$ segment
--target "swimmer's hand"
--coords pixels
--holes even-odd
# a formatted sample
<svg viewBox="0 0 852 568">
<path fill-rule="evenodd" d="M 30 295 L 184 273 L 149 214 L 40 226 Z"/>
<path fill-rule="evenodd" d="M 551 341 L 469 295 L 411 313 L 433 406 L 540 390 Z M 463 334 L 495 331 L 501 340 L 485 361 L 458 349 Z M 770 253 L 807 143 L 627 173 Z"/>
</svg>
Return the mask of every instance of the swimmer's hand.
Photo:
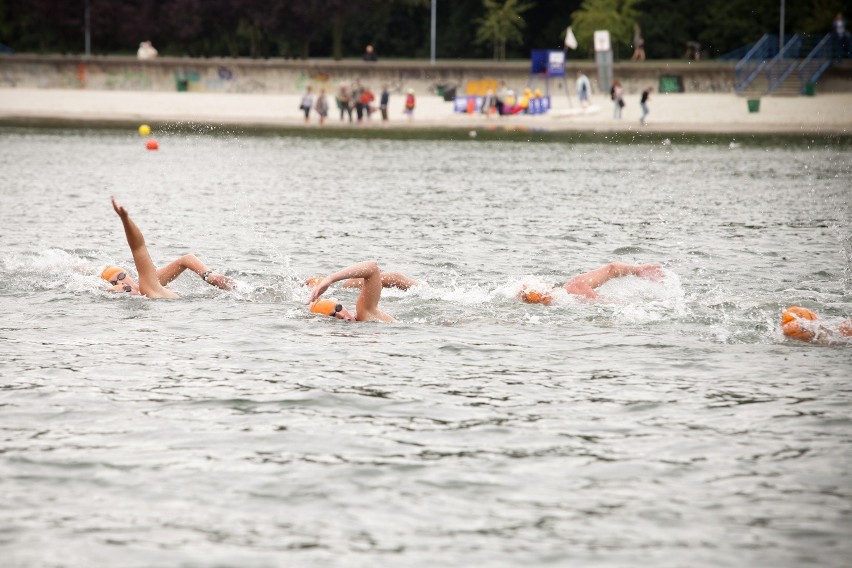
<svg viewBox="0 0 852 568">
<path fill-rule="evenodd" d="M 313 290 L 311 296 L 309 303 L 312 303 L 318 299 L 329 287 L 334 281 L 329 277 L 325 277 L 322 281 L 317 284 Z"/>
<path fill-rule="evenodd" d="M 665 274 L 662 265 L 658 264 L 647 264 L 645 265 L 641 265 L 637 267 L 636 275 L 643 278 L 654 281 L 660 281 L 665 278 Z"/>
<path fill-rule="evenodd" d="M 229 277 L 223 274 L 215 273 L 210 273 L 205 280 L 206 282 L 223 290 L 230 291 L 234 289 L 236 285 L 235 281 Z"/>
<path fill-rule="evenodd" d="M 119 203 L 117 201 L 115 197 L 111 196 L 112 205 L 116 213 L 122 218 L 127 218 L 128 214 L 127 210 Z"/>
</svg>

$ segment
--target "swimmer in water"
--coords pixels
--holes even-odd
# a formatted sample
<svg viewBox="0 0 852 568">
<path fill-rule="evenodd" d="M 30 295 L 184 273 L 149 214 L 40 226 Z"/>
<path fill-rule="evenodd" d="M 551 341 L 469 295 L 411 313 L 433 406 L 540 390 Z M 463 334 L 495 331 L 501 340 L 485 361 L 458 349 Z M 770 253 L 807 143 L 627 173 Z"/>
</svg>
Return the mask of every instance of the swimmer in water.
<svg viewBox="0 0 852 568">
<path fill-rule="evenodd" d="M 354 264 L 324 278 L 314 286 L 310 301 L 310 310 L 315 313 L 326 315 L 347 321 L 376 321 L 392 323 L 396 321 L 392 316 L 380 310 L 378 306 L 383 286 L 381 271 L 375 261 L 365 261 Z M 356 311 L 354 315 L 346 308 L 335 300 L 318 299 L 335 281 L 361 279 L 360 293 L 356 301 Z"/>
<path fill-rule="evenodd" d="M 124 207 L 117 202 L 115 197 L 111 197 L 113 208 L 122 220 L 128 244 L 131 250 L 139 278 L 138 283 L 131 278 L 128 271 L 121 267 L 109 266 L 102 271 L 101 277 L 112 285 L 111 291 L 128 293 L 145 296 L 149 298 L 178 298 L 177 294 L 164 287 L 179 276 L 186 268 L 198 274 L 205 282 L 225 290 L 234 289 L 234 282 L 225 275 L 214 273 L 194 255 L 184 255 L 160 269 L 156 268 L 148 252 L 143 235 Z"/>
<path fill-rule="evenodd" d="M 852 338 L 852 319 L 844 321 L 835 329 L 828 328 L 820 322 L 816 313 L 808 309 L 797 306 L 790 306 L 781 314 L 781 324 L 784 335 L 790 338 L 818 343 L 830 343 L 849 340 L 846 338 Z"/>
<path fill-rule="evenodd" d="M 664 276 L 662 266 L 658 264 L 646 264 L 642 265 L 621 263 L 610 263 L 597 269 L 575 276 L 561 286 L 567 293 L 595 300 L 599 297 L 595 290 L 602 285 L 612 279 L 631 275 L 655 281 L 661 280 Z M 540 291 L 530 290 L 525 286 L 515 295 L 518 299 L 526 303 L 534 303 L 548 305 L 552 302 L 552 291 Z"/>
</svg>

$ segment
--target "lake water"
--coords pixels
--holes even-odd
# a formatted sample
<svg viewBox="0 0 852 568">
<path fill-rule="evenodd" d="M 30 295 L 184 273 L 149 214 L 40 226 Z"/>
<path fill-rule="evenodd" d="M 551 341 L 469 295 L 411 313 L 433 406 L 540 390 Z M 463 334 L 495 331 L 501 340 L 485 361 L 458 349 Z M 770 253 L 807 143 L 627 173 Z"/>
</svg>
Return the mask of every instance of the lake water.
<svg viewBox="0 0 852 568">
<path fill-rule="evenodd" d="M 834 324 L 852 314 L 852 147 L 832 144 L 677 143 L 594 144 L 263 137 L 159 132 L 160 151 L 148 153 L 136 133 L 5 130 L 0 130 L 0 550 L 3 566 L 639 566 L 847 566 L 852 550 L 852 344 L 821 346 L 783 340 L 777 321 L 785 305 L 806 305 Z M 238 280 L 238 290 L 222 293 L 188 272 L 171 285 L 181 300 L 156 301 L 105 292 L 97 274 L 106 263 L 133 264 L 109 195 L 115 193 L 138 223 L 158 265 L 189 251 Z M 421 281 L 414 290 L 385 292 L 381 305 L 399 324 L 349 324 L 309 314 L 302 279 L 369 258 Z M 520 304 L 513 295 L 522 283 L 556 283 L 610 261 L 664 263 L 667 277 L 659 284 L 627 277 L 604 285 L 602 302 L 581 302 L 563 295 L 550 307 Z M 329 293 L 352 307 L 356 292 L 335 288 Z"/>
</svg>

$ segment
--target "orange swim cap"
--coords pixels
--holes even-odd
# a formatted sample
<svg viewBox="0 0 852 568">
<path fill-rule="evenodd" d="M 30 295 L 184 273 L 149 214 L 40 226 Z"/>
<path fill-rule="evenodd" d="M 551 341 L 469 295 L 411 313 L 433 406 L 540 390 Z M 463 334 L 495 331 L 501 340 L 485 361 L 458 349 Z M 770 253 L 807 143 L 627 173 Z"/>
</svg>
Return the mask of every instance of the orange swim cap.
<svg viewBox="0 0 852 568">
<path fill-rule="evenodd" d="M 805 320 L 814 321 L 818 319 L 816 314 L 812 311 L 798 306 L 790 306 L 782 313 L 781 320 L 782 328 L 784 335 L 793 338 L 807 341 L 813 339 L 815 335 L 815 331 L 803 325 L 800 320 Z"/>
<path fill-rule="evenodd" d="M 101 274 L 101 278 L 109 282 L 116 276 L 122 272 L 126 272 L 123 268 L 116 266 L 108 266 L 104 268 Z"/>
<path fill-rule="evenodd" d="M 331 316 L 338 311 L 337 306 L 340 305 L 336 301 L 328 299 L 322 299 L 314 302 L 310 307 L 311 312 L 327 316 Z"/>
<path fill-rule="evenodd" d="M 527 290 L 523 290 L 521 293 L 521 300 L 526 303 L 548 305 L 550 305 L 552 298 L 551 294 Z"/>
</svg>

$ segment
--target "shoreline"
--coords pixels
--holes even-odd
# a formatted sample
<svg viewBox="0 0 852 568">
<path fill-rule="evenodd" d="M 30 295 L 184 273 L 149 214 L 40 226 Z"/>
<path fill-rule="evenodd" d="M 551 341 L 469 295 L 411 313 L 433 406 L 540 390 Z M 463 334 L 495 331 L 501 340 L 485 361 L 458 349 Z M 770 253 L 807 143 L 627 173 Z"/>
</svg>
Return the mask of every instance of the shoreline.
<svg viewBox="0 0 852 568">
<path fill-rule="evenodd" d="M 580 137 L 607 139 L 670 136 L 724 138 L 740 137 L 835 138 L 845 140 L 852 137 L 852 94 L 822 94 L 815 97 L 763 97 L 757 113 L 748 112 L 747 99 L 731 94 L 653 94 L 647 126 L 639 126 L 638 95 L 627 96 L 622 120 L 612 118 L 612 105 L 608 95 L 593 94 L 591 107 L 582 111 L 577 101 L 561 95 L 553 95 L 551 112 L 541 115 L 486 116 L 481 114 L 454 113 L 452 103 L 432 94 L 419 94 L 413 122 L 409 123 L 402 114 L 403 96 L 393 92 L 389 108 L 390 120 L 385 127 L 377 115 L 362 124 L 340 122 L 332 96 L 328 96 L 332 112 L 323 127 L 319 127 L 315 113 L 307 125 L 298 109 L 300 95 L 277 95 L 73 90 L 69 89 L 8 89 L 0 89 L 0 127 L 71 128 L 135 128 L 145 122 L 156 130 L 192 130 L 204 126 L 222 130 L 334 137 L 450 138 L 476 136 L 562 139 Z"/>
</svg>

